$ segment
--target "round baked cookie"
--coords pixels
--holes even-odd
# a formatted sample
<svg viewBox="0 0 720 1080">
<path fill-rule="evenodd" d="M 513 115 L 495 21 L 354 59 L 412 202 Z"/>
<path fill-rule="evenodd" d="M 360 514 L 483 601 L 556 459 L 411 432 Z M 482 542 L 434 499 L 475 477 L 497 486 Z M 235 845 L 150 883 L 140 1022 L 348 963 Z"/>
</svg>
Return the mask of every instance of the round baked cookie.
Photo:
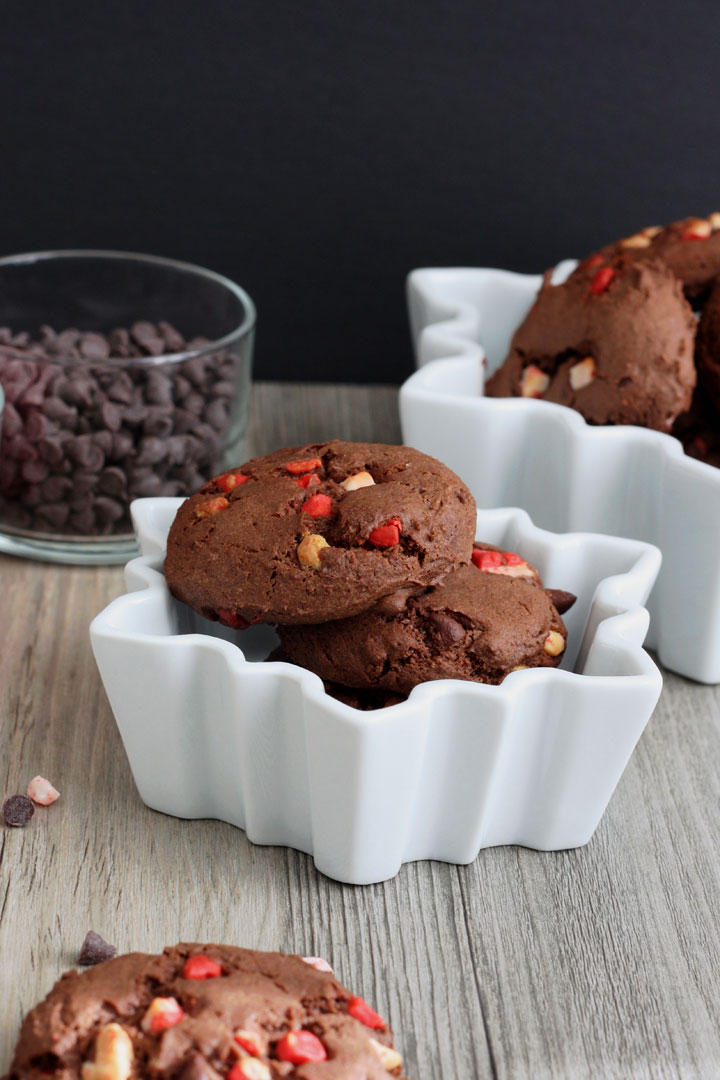
<svg viewBox="0 0 720 1080">
<path fill-rule="evenodd" d="M 599 268 L 603 265 L 611 265 L 620 255 L 640 262 L 659 259 L 681 280 L 686 297 L 694 301 L 701 301 L 713 281 L 720 273 L 720 213 L 714 212 L 706 218 L 689 217 L 665 226 L 652 226 L 614 242 L 594 253 L 581 264 L 581 268 Z"/>
<path fill-rule="evenodd" d="M 470 491 L 452 471 L 434 459 L 408 447 L 334 441 L 284 449 L 251 461 L 209 482 L 180 507 L 168 537 L 165 575 L 172 594 L 203 615 L 239 628 L 253 622 L 289 624 L 320 622 L 356 614 L 397 589 L 429 585 L 469 559 L 476 522 L 476 507 Z"/>
<path fill-rule="evenodd" d="M 133 953 L 117 957 L 81 973 L 70 971 L 58 981 L 46 999 L 28 1014 L 22 1026 L 8 1080 L 42 1080 L 53 1074 L 66 1080 L 126 1080 L 149 1077 L 177 1080 L 276 1080 L 283 1078 L 342 1080 L 382 1080 L 402 1074 L 402 1057 L 392 1046 L 392 1035 L 384 1021 L 362 1000 L 343 988 L 323 960 L 216 945 L 178 944 L 157 955 Z"/>
<path fill-rule="evenodd" d="M 636 263 L 621 258 L 613 266 L 589 267 L 572 275 L 564 284 L 552 286 L 548 270 L 533 307 L 513 337 L 510 352 L 502 367 L 487 381 L 486 395 L 498 397 L 521 396 L 538 398 L 575 408 L 592 424 L 634 424 L 669 432 L 676 417 L 689 408 L 696 377 L 693 355 L 696 321 L 675 275 L 660 261 Z"/>
<path fill-rule="evenodd" d="M 438 585 L 410 597 L 400 612 L 370 612 L 347 619 L 308 627 L 298 626 L 278 628 L 283 648 L 290 660 L 314 672 L 324 679 L 350 687 L 371 688 L 405 694 L 421 682 L 450 678 L 498 684 L 512 671 L 523 667 L 558 666 L 566 647 L 567 633 L 559 614 L 532 567 L 512 553 L 500 553 L 517 560 L 514 569 L 530 571 L 512 576 L 480 565 L 493 548 L 477 546 L 471 564 L 457 569 Z"/>
</svg>

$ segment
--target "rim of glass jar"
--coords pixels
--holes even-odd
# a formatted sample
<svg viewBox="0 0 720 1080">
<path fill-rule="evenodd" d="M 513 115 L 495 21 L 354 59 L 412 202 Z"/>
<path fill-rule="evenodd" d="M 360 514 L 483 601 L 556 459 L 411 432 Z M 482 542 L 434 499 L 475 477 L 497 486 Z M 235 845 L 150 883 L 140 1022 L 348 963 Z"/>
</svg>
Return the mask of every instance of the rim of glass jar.
<svg viewBox="0 0 720 1080">
<path fill-rule="evenodd" d="M 33 363 L 49 363 L 69 365 L 99 364 L 122 367 L 135 366 L 157 366 L 180 363 L 195 357 L 206 355 L 228 347 L 250 334 L 255 327 L 257 315 L 256 307 L 249 295 L 241 286 L 225 276 L 200 265 L 161 256 L 107 249 L 55 249 L 51 250 L 24 253 L 0 257 L 0 269 L 7 266 L 29 264 L 61 258 L 95 258 L 141 262 L 188 272 L 217 283 L 233 294 L 243 305 L 245 312 L 244 320 L 231 332 L 204 345 L 182 351 L 153 356 L 129 357 L 110 357 L 92 360 L 87 358 L 60 355 L 49 357 L 32 357 Z M 18 359 L 28 359 L 27 355 L 18 353 Z"/>
</svg>

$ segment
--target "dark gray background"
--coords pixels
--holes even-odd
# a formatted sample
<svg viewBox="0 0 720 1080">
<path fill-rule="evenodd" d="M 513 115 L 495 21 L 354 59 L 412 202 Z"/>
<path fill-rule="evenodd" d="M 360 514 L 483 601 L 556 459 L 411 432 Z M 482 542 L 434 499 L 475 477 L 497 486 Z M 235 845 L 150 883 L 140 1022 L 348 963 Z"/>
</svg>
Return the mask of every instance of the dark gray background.
<svg viewBox="0 0 720 1080">
<path fill-rule="evenodd" d="M 495 265 L 533 271 L 643 225 L 720 208 L 719 4 L 707 2 L 546 3 L 536 0 L 498 4 L 355 0 L 207 2 L 128 0 L 122 4 L 4 4 L 0 134 L 3 253 L 55 246 L 104 246 L 146 251 L 198 261 L 235 278 L 251 292 L 260 310 L 256 371 L 261 377 L 399 381 L 412 367 L 404 305 L 404 276 L 416 265 Z"/>
</svg>

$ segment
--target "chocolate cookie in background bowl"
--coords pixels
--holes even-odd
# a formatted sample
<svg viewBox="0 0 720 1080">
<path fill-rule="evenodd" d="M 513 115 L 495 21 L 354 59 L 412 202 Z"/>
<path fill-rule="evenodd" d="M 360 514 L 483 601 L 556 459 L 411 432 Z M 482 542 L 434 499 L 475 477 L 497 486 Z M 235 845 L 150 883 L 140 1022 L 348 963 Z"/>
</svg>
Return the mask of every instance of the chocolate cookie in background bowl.
<svg viewBox="0 0 720 1080">
<path fill-rule="evenodd" d="M 178 1080 L 277 1080 L 281 1077 L 320 1075 L 337 1080 L 400 1078 L 404 1072 L 402 1055 L 394 1047 L 389 1025 L 364 999 L 351 993 L 336 979 L 329 965 L 319 958 L 254 951 L 226 945 L 182 944 L 166 948 L 160 955 L 129 953 L 99 964 L 82 973 L 70 971 L 57 982 L 44 1001 L 31 1010 L 23 1023 L 7 1080 L 29 1080 L 49 1074 L 93 1080 L 122 1080 L 148 1076 Z"/>
<path fill-rule="evenodd" d="M 622 255 L 610 263 L 592 257 L 581 264 L 565 283 L 553 285 L 548 271 L 532 308 L 513 336 L 508 357 L 486 384 L 486 394 L 491 397 L 523 396 L 537 398 L 574 408 L 593 424 L 636 424 L 669 433 L 676 418 L 689 409 L 696 380 L 693 352 L 697 322 L 675 274 L 659 259 L 636 262 Z"/>
<path fill-rule="evenodd" d="M 702 303 L 715 278 L 720 274 L 720 213 L 714 211 L 705 218 L 688 217 L 664 226 L 649 226 L 605 246 L 592 254 L 578 269 L 590 264 L 594 266 L 611 265 L 617 258 L 622 257 L 637 262 L 661 260 L 681 282 L 685 295 L 694 306 Z"/>
<path fill-rule="evenodd" d="M 0 259 L 0 380 L 5 396 L 0 453 L 0 541 L 3 550 L 59 562 L 124 562 L 135 550 L 128 506 L 135 497 L 189 494 L 242 453 L 247 423 L 255 313 L 253 303 L 240 287 L 211 271 L 170 260 L 131 254 L 89 251 L 44 253 Z"/>
</svg>

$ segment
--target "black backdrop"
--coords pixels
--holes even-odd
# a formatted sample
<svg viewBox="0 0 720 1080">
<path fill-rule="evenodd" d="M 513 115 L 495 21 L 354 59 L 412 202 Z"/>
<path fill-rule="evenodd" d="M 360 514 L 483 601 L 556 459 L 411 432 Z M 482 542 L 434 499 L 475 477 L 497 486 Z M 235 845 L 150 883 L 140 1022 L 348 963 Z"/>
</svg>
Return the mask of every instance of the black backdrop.
<svg viewBox="0 0 720 1080">
<path fill-rule="evenodd" d="M 260 308 L 255 372 L 266 377 L 398 382 L 412 367 L 404 304 L 404 274 L 415 265 L 496 265 L 531 271 L 646 224 L 720 208 L 720 5 L 716 2 L 585 2 L 430 3 L 425 0 L 326 0 L 304 5 L 294 0 L 126 0 L 118 5 L 70 3 L 3 4 L 0 73 L 0 182 L 3 253 L 55 246 L 114 247 L 160 253 L 203 263 L 235 278 L 249 290 Z"/>
</svg>

